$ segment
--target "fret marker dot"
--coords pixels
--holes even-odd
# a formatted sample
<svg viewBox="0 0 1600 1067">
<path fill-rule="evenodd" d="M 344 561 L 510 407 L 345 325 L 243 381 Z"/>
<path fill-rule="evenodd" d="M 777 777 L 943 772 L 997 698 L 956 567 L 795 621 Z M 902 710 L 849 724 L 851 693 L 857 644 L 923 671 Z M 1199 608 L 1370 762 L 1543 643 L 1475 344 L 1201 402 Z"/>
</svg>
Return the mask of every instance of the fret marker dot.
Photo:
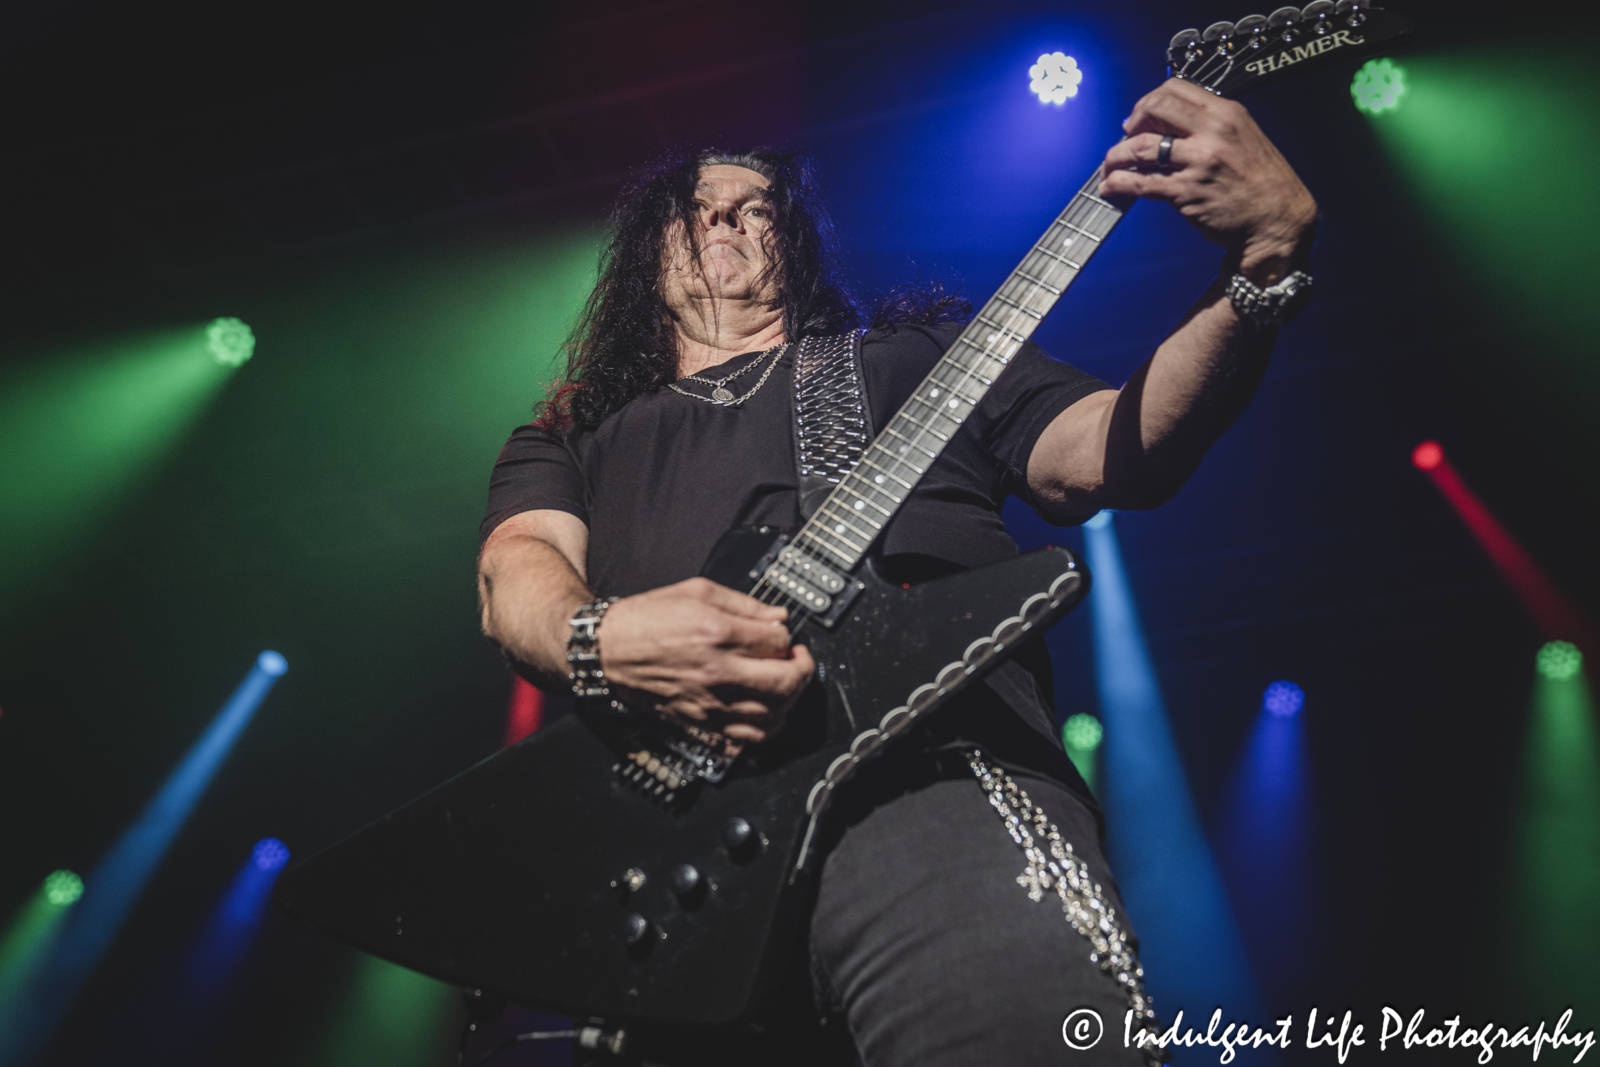
<svg viewBox="0 0 1600 1067">
<path fill-rule="evenodd" d="M 845 525 L 841 523 L 836 525 L 835 532 L 842 534 L 845 530 Z"/>
<path fill-rule="evenodd" d="M 937 398 L 939 395 L 939 390 L 937 388 L 930 390 L 929 397 L 932 398 Z"/>
<path fill-rule="evenodd" d="M 883 484 L 885 480 L 885 475 L 880 474 L 874 477 L 874 481 L 878 484 Z"/>
<path fill-rule="evenodd" d="M 954 408 L 958 408 L 958 400 L 953 398 L 949 402 L 949 407 Z"/>
<path fill-rule="evenodd" d="M 1074 238 L 1068 237 L 1063 239 L 1063 246 L 1070 246 L 1074 243 Z"/>
<path fill-rule="evenodd" d="M 856 510 L 863 510 L 865 505 L 863 501 L 857 501 L 853 504 Z"/>
</svg>

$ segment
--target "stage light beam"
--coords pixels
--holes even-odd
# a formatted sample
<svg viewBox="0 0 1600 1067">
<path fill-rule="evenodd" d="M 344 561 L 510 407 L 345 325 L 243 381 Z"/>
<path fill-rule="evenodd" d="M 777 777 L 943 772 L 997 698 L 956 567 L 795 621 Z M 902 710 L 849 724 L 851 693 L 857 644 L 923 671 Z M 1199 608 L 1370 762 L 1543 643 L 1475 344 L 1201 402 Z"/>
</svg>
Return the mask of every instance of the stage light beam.
<svg viewBox="0 0 1600 1067">
<path fill-rule="evenodd" d="M 1078 713 L 1068 718 L 1062 728 L 1063 743 L 1068 755 L 1092 791 L 1096 790 L 1095 754 L 1103 738 L 1103 727 L 1098 719 L 1086 713 Z"/>
<path fill-rule="evenodd" d="M 1311 876 L 1309 776 L 1302 722 L 1306 696 L 1302 687 L 1282 679 L 1266 686 L 1255 720 L 1232 777 L 1219 839 L 1224 871 L 1251 958 L 1275 1000 L 1272 1008 L 1285 1008 L 1313 992 L 1303 987 L 1313 968 L 1309 960 L 1313 882 Z"/>
<path fill-rule="evenodd" d="M 1600 738 L 1597 734 L 1595 705 L 1577 648 L 1566 642 L 1550 642 L 1537 653 L 1523 772 L 1523 805 L 1520 836 L 1521 862 L 1514 866 L 1522 897 L 1514 912 L 1522 989 L 1528 1010 L 1544 1010 L 1552 1006 L 1594 1002 L 1600 995 L 1600 916 L 1594 904 L 1600 899 Z"/>
<path fill-rule="evenodd" d="M 1042 103 L 1060 105 L 1077 94 L 1084 75 L 1074 58 L 1058 51 L 1040 55 L 1037 62 L 1029 68 L 1030 90 L 1036 94 Z"/>
<path fill-rule="evenodd" d="M 288 668 L 285 658 L 274 651 L 263 651 L 246 677 L 140 815 L 99 862 L 87 882 L 89 888 L 58 932 L 34 972 L 25 994 L 0 1007 L 0 1064 L 28 1062 L 46 1046 L 86 980 L 111 946 L 128 915 L 184 823 L 266 695 Z"/>
<path fill-rule="evenodd" d="M 105 528 L 105 517 L 127 498 L 233 374 L 207 354 L 202 327 L 195 326 L 109 344 L 50 354 L 48 358 L 13 360 L 0 367 L 0 483 L 6 490 L 5 506 L 0 509 L 0 611 L 22 613 L 30 594 L 42 594 L 59 564 Z"/>
<path fill-rule="evenodd" d="M 3 1023 L 32 980 L 33 973 L 49 946 L 62 918 L 83 893 L 83 880 L 71 870 L 58 870 L 50 874 L 34 895 L 18 912 L 0 940 L 0 1036 L 3 1036 Z"/>
<path fill-rule="evenodd" d="M 1408 85 L 1405 69 L 1385 57 L 1370 60 L 1357 71 L 1352 80 L 1350 90 L 1356 108 L 1364 113 L 1375 116 L 1398 110 L 1408 91 Z"/>
<path fill-rule="evenodd" d="M 84 885 L 80 876 L 69 870 L 57 870 L 46 878 L 44 886 L 46 897 L 51 904 L 62 906 L 69 905 L 77 901 L 83 895 Z"/>
<path fill-rule="evenodd" d="M 1560 397 L 1586 414 L 1600 379 L 1600 363 L 1592 358 L 1594 336 L 1600 335 L 1600 301 L 1593 299 L 1593 234 L 1600 231 L 1600 199 L 1593 196 L 1594 176 L 1600 167 L 1600 87 L 1588 49 L 1577 42 L 1534 49 L 1508 42 L 1470 51 L 1417 53 L 1406 59 L 1404 105 L 1366 118 L 1413 188 L 1416 211 L 1432 216 L 1462 272 L 1476 277 L 1481 305 L 1515 330 L 1535 358 L 1553 362 L 1541 374 L 1564 382 Z M 1539 159 L 1535 189 L 1517 199 L 1515 210 L 1506 210 L 1508 191 L 1527 183 L 1529 159 Z"/>
<path fill-rule="evenodd" d="M 519 676 L 514 676 L 512 694 L 508 709 L 504 745 L 509 746 L 518 742 L 540 728 L 543 718 L 543 692 Z"/>
<path fill-rule="evenodd" d="M 1413 451 L 1413 464 L 1426 473 L 1454 509 L 1547 638 L 1573 641 L 1579 648 L 1600 649 L 1600 636 L 1585 614 L 1555 586 L 1529 554 L 1467 485 L 1437 442 L 1426 441 Z"/>
<path fill-rule="evenodd" d="M 1289 717 L 1298 713 L 1304 706 L 1305 694 L 1299 686 L 1289 681 L 1277 681 L 1270 684 L 1264 693 L 1262 707 L 1269 713 L 1278 717 Z"/>
<path fill-rule="evenodd" d="M 231 317 L 221 317 L 212 321 L 207 328 L 207 347 L 218 364 L 235 368 L 240 367 L 253 356 L 256 342 L 252 329 L 240 319 Z"/>
<path fill-rule="evenodd" d="M 1539 674 L 1548 679 L 1556 681 L 1565 681 L 1578 675 L 1582 668 L 1582 652 L 1570 642 L 1555 640 L 1542 646 L 1536 656 L 1536 668 Z"/>
<path fill-rule="evenodd" d="M 449 1039 L 450 1012 L 457 992 L 443 983 L 375 957 L 363 956 L 357 962 L 354 982 L 342 1011 L 317 1062 L 322 1067 L 426 1067 L 441 1061 Z"/>
<path fill-rule="evenodd" d="M 1179 756 L 1123 562 L 1111 513 L 1101 512 L 1084 525 L 1087 561 L 1095 582 L 1089 600 L 1093 621 L 1096 679 L 1105 728 L 1102 795 L 1108 818 L 1107 849 L 1131 919 L 1141 936 L 1148 984 L 1161 1014 L 1184 1008 L 1187 1017 L 1205 1017 L 1219 1004 L 1230 1019 L 1267 1017 Z"/>
</svg>

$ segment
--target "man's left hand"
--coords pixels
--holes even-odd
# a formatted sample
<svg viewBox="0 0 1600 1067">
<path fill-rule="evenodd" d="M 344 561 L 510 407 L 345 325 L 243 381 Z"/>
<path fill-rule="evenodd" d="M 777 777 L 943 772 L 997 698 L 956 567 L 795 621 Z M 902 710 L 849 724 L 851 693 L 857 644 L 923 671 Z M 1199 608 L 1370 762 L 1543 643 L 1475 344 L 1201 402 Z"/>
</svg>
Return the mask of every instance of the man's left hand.
<svg viewBox="0 0 1600 1067">
<path fill-rule="evenodd" d="M 1129 136 L 1106 154 L 1099 196 L 1137 196 L 1170 202 L 1209 239 L 1240 255 L 1240 270 L 1259 284 L 1273 284 L 1293 268 L 1292 262 L 1306 253 L 1315 228 L 1317 207 L 1309 191 L 1243 106 L 1178 79 L 1171 79 L 1139 101 L 1124 127 Z M 1173 139 L 1167 168 L 1158 168 L 1159 145 L 1167 135 Z"/>
</svg>

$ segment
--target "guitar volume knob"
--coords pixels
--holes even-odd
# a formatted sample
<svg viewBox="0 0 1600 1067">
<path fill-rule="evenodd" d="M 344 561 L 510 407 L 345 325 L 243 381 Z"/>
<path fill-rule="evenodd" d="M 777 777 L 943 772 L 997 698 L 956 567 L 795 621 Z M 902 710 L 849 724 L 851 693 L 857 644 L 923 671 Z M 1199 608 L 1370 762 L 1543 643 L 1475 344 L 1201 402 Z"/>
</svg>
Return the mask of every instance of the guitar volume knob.
<svg viewBox="0 0 1600 1067">
<path fill-rule="evenodd" d="M 682 897 L 690 895 L 699 887 L 701 879 L 699 872 L 693 865 L 683 864 L 673 869 L 670 878 L 671 887 L 677 896 Z"/>
<path fill-rule="evenodd" d="M 756 839 L 755 828 L 743 817 L 735 817 L 728 820 L 722 831 L 722 843 L 729 853 L 739 853 L 748 850 Z"/>
</svg>

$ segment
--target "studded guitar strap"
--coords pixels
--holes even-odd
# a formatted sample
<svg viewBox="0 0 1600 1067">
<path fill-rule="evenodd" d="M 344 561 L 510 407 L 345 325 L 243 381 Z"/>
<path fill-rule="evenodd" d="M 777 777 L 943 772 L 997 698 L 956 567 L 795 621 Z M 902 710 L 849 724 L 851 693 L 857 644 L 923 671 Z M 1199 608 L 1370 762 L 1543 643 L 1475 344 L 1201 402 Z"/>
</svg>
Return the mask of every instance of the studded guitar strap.
<svg viewBox="0 0 1600 1067">
<path fill-rule="evenodd" d="M 846 474 L 857 464 L 872 435 L 861 370 L 861 332 L 852 331 L 830 336 L 807 337 L 799 344 L 794 367 L 794 428 L 800 509 L 803 517 L 809 519 Z"/>
</svg>

